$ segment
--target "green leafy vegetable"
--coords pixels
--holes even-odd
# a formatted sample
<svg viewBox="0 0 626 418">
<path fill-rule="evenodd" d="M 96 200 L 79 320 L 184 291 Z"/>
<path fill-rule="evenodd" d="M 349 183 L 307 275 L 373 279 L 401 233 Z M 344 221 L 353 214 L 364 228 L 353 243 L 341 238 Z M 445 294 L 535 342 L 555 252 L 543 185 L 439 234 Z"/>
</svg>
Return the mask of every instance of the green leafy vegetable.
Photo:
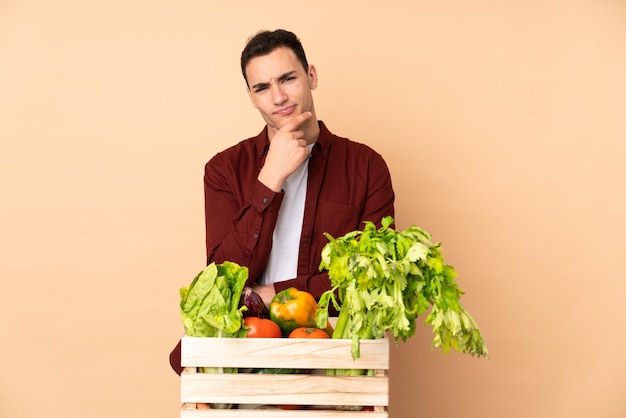
<svg viewBox="0 0 626 418">
<path fill-rule="evenodd" d="M 211 263 L 195 277 L 190 285 L 180 289 L 180 307 L 181 317 L 186 335 L 198 337 L 238 337 L 241 330 L 243 314 L 239 306 L 240 298 L 248 276 L 248 269 L 231 262 L 225 262 L 221 264 Z"/>
<path fill-rule="evenodd" d="M 231 262 L 225 262 L 221 264 L 211 263 L 194 278 L 190 285 L 180 289 L 180 313 L 186 335 L 196 337 L 245 337 L 246 330 L 242 327 L 244 307 L 239 307 L 240 300 L 248 275 L 248 269 Z M 197 372 L 206 373 L 237 373 L 237 368 L 220 368 L 200 367 Z M 213 409 L 229 409 L 231 404 L 210 404 Z"/>
<path fill-rule="evenodd" d="M 320 308 L 316 314 L 317 324 L 324 324 L 328 317 L 328 309 L 331 303 L 340 312 L 333 338 L 352 339 L 352 355 L 356 360 L 360 355 L 360 339 L 382 338 L 389 330 L 396 341 L 400 339 L 404 341 L 416 333 L 416 318 L 432 308 L 424 322 L 431 326 L 434 334 L 433 345 L 446 353 L 452 349 L 478 357 L 488 356 L 488 351 L 481 334 L 474 320 L 461 304 L 460 297 L 464 293 L 455 282 L 457 274 L 453 267 L 445 264 L 439 243 L 431 243 L 431 235 L 415 225 L 401 232 L 392 228 L 393 219 L 387 216 L 378 230 L 372 222 L 366 222 L 363 231 L 353 231 L 339 238 L 334 238 L 328 234 L 329 243 L 322 249 L 320 270 L 327 269 L 333 288 L 323 294 L 319 302 Z"/>
</svg>

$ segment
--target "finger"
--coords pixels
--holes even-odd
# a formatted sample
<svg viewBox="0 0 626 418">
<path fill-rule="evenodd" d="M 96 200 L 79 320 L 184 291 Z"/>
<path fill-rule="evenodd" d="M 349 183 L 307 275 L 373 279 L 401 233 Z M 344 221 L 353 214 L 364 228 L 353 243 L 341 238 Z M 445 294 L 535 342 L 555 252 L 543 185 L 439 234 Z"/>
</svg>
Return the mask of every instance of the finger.
<svg viewBox="0 0 626 418">
<path fill-rule="evenodd" d="M 291 136 L 291 137 L 295 139 L 303 139 L 304 137 L 304 131 L 302 130 L 295 130 L 290 132 Z"/>
<path fill-rule="evenodd" d="M 286 122 L 284 126 L 280 130 L 286 132 L 295 131 L 300 125 L 311 117 L 312 117 L 312 113 L 308 111 L 297 115 Z"/>
</svg>

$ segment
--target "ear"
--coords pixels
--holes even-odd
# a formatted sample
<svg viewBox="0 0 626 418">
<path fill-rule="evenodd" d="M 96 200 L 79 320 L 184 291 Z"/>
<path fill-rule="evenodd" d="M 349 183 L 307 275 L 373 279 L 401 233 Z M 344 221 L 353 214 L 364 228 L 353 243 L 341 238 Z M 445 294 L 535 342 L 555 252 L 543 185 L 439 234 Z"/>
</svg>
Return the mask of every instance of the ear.
<svg viewBox="0 0 626 418">
<path fill-rule="evenodd" d="M 307 73 L 311 90 L 313 90 L 317 87 L 318 83 L 318 80 L 316 68 L 312 65 L 309 65 L 309 69 Z"/>
</svg>

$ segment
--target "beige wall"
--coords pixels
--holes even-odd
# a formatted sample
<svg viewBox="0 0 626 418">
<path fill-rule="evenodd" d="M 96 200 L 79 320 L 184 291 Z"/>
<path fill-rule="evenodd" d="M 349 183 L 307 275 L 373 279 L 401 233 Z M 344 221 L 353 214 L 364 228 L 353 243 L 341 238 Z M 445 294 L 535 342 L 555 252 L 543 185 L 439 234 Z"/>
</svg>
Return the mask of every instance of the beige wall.
<svg viewBox="0 0 626 418">
<path fill-rule="evenodd" d="M 202 164 L 217 151 L 262 129 L 261 120 L 247 100 L 237 62 L 246 37 L 259 29 L 285 27 L 298 33 L 319 73 L 320 85 L 315 94 L 318 113 L 336 133 L 370 144 L 386 157 L 397 190 L 397 226 L 420 225 L 443 243 L 448 262 L 457 268 L 466 306 L 482 327 L 492 358 L 484 361 L 456 354 L 444 356 L 430 349 L 430 331 L 422 326 L 415 338 L 392 349 L 391 416 L 395 418 L 623 417 L 626 412 L 623 390 L 626 385 L 626 311 L 623 261 L 626 203 L 626 4 L 619 0 L 430 2 L 424 1 L 263 2 L 155 1 L 4 0 L 0 5 L 0 172 L 2 200 L 0 226 L 0 369 L 0 417 L 177 417 L 179 381 L 166 363 L 169 350 L 183 331 L 178 316 L 178 292 L 204 264 Z"/>
</svg>

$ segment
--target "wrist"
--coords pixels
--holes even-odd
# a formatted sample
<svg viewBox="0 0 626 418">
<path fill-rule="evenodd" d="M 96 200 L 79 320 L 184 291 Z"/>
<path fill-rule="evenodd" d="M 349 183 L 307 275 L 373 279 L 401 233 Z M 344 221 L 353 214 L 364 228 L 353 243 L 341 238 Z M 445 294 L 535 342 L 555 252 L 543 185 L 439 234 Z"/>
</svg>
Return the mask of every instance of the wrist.
<svg viewBox="0 0 626 418">
<path fill-rule="evenodd" d="M 282 191 L 282 187 L 284 179 L 279 176 L 271 174 L 262 168 L 257 178 L 260 182 L 268 188 L 277 193 Z"/>
<path fill-rule="evenodd" d="M 269 284 L 267 285 L 256 285 L 252 286 L 253 290 L 260 296 L 263 301 L 268 307 L 272 301 L 276 293 L 275 289 L 273 284 Z"/>
</svg>

